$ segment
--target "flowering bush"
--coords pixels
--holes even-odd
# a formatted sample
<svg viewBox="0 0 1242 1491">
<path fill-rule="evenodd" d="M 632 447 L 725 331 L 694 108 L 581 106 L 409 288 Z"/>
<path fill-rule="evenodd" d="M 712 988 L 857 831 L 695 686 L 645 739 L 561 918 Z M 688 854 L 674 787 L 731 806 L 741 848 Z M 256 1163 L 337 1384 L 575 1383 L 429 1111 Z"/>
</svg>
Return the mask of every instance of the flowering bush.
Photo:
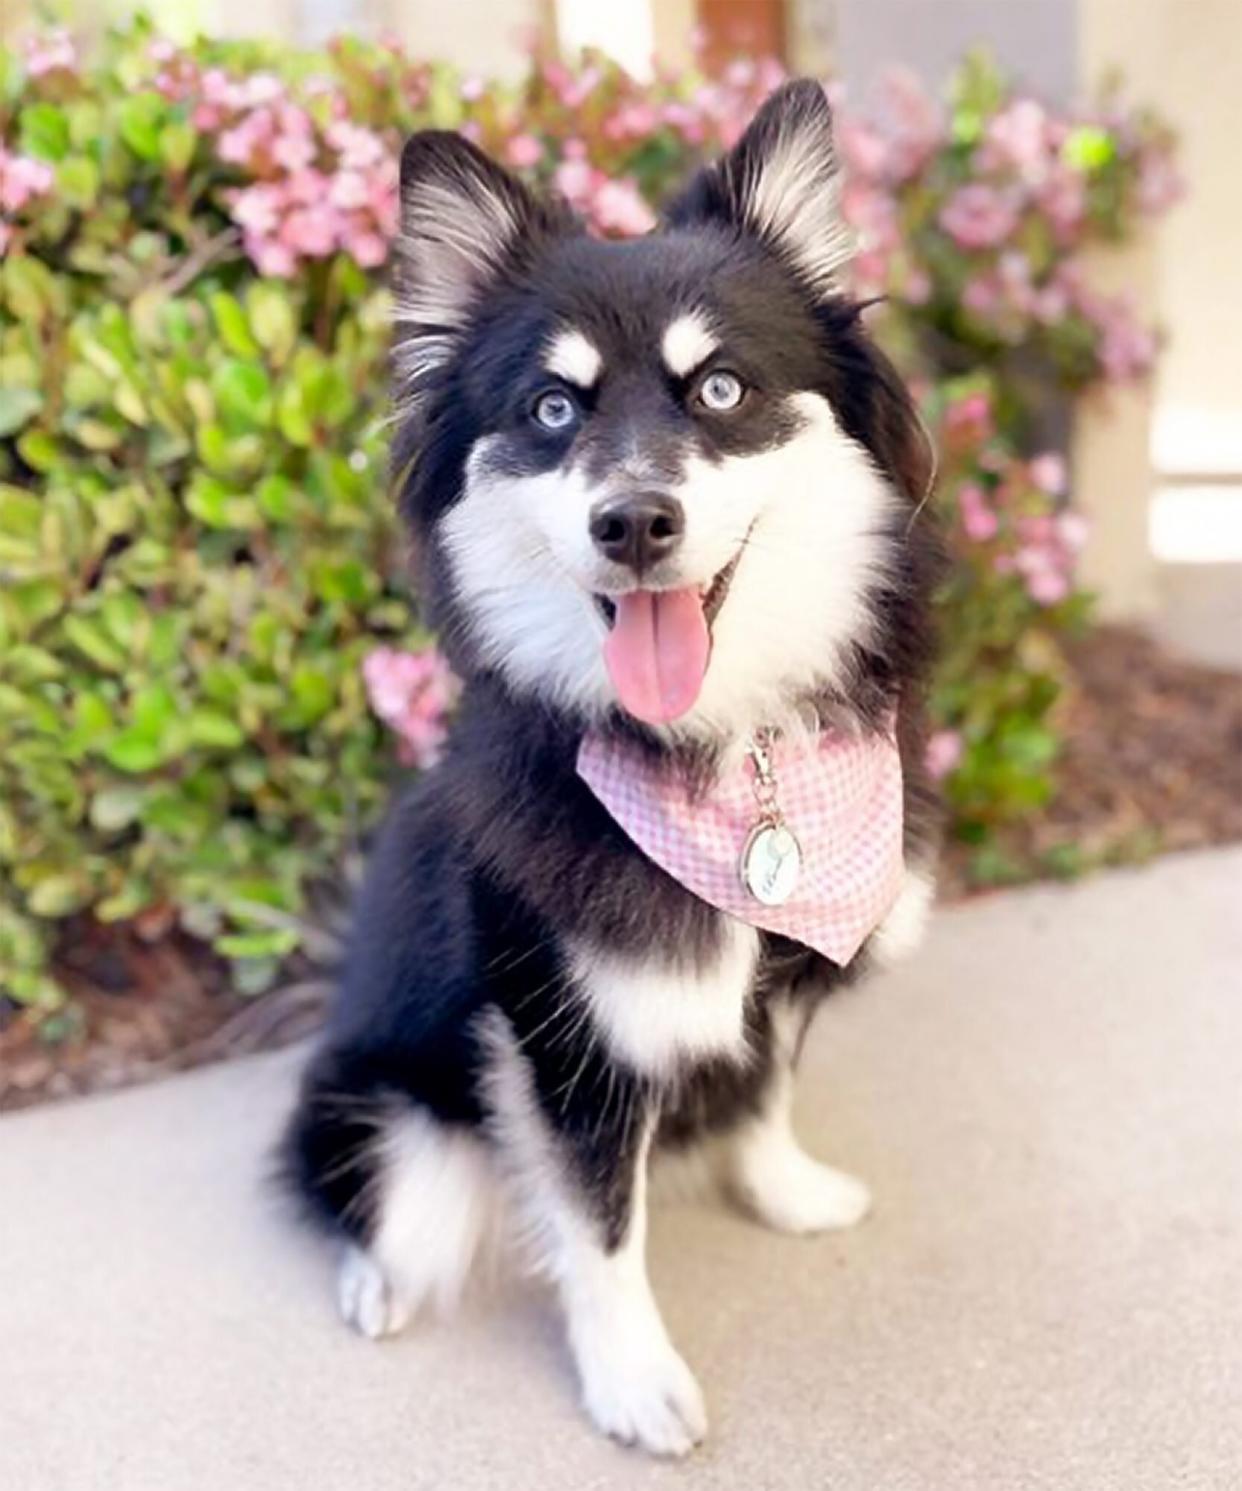
<svg viewBox="0 0 1242 1491">
<path fill-rule="evenodd" d="M 1087 598 L 1073 586 L 1074 564 L 1087 532 L 1080 516 L 1062 505 L 1068 476 L 1061 456 L 1049 453 L 1022 460 L 996 425 L 994 402 L 979 377 L 946 382 L 928 401 L 941 455 L 940 494 L 956 561 L 942 596 L 942 613 L 949 618 L 931 705 L 938 726 L 929 743 L 928 765 L 942 780 L 961 835 L 979 842 L 994 822 L 1041 806 L 1051 793 L 1050 769 L 1059 743 L 1049 715 L 1061 687 L 1057 634 L 1084 621 Z"/>
<path fill-rule="evenodd" d="M 845 114 L 838 135 L 849 178 L 845 206 L 859 236 L 858 287 L 862 294 L 890 295 L 906 305 L 904 333 L 934 366 L 954 373 L 988 367 L 1010 386 L 1001 389 L 1002 416 L 1021 437 L 1029 429 L 1033 381 L 1073 393 L 1100 379 L 1129 379 L 1147 372 L 1155 355 L 1156 339 L 1125 297 L 1105 297 L 1092 289 L 1080 258 L 1085 246 L 1122 237 L 1140 218 L 1164 211 L 1180 193 L 1168 132 L 1149 116 L 1128 114 L 1111 98 L 1101 109 L 1057 115 L 1036 99 L 1008 88 L 985 58 L 973 56 L 962 66 L 946 106 L 928 97 L 912 77 L 894 72 L 885 80 L 880 113 L 874 120 Z"/>
<path fill-rule="evenodd" d="M 66 32 L 41 32 L 0 65 L 0 991 L 32 1004 L 57 997 L 46 963 L 56 927 L 74 914 L 165 927 L 172 916 L 209 939 L 257 986 L 293 948 L 308 889 L 379 806 L 394 759 L 425 766 L 439 751 L 453 686 L 413 620 L 383 474 L 387 302 L 381 276 L 396 222 L 396 153 L 404 133 L 423 125 L 460 128 L 530 178 L 557 187 L 600 233 L 644 232 L 662 195 L 703 154 L 729 145 L 781 74 L 773 64 L 736 63 L 717 81 L 668 76 L 641 86 L 604 60 L 536 59 L 520 87 L 502 87 L 408 58 L 398 48 L 342 41 L 320 56 L 238 41 L 177 48 L 138 21 L 85 64 Z M 1125 308 L 1093 296 L 1075 254 L 1167 201 L 1174 186 L 1159 130 L 1115 111 L 1068 122 L 1006 92 L 988 68 L 971 63 L 948 110 L 899 81 L 876 122 L 842 114 L 841 144 L 851 175 L 845 206 L 860 235 L 859 289 L 891 296 L 880 330 L 924 387 L 928 417 L 944 448 L 942 496 L 961 563 L 943 598 L 948 653 L 933 702 L 940 728 L 931 751 L 967 834 L 1038 803 L 1049 791 L 1057 631 L 1082 612 L 1071 574 L 1082 525 L 1064 509 L 1064 468 L 1024 446 L 1024 390 L 1007 354 L 1037 352 L 1066 389 L 1142 371 L 1154 344 Z"/>
</svg>

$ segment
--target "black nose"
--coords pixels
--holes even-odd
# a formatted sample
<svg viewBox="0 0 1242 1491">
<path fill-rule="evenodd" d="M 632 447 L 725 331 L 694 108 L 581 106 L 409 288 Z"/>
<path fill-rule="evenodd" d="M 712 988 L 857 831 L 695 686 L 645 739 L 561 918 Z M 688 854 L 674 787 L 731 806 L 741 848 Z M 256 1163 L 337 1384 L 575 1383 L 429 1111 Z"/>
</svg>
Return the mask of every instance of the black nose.
<svg viewBox="0 0 1242 1491">
<path fill-rule="evenodd" d="M 640 574 L 671 554 L 681 542 L 685 526 L 684 512 L 679 502 L 666 494 L 658 492 L 640 492 L 622 499 L 604 503 L 595 509 L 590 520 L 590 534 L 598 550 L 610 560 L 630 567 Z"/>
</svg>

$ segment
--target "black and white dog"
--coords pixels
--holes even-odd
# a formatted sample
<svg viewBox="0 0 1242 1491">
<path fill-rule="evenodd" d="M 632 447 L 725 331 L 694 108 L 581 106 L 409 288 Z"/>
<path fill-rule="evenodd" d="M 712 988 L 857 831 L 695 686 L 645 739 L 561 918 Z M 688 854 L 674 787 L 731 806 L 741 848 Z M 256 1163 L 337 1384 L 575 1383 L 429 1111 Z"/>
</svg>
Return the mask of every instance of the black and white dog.
<svg viewBox="0 0 1242 1491">
<path fill-rule="evenodd" d="M 587 1413 L 604 1432 L 662 1455 L 686 1453 L 706 1432 L 701 1392 L 666 1332 L 644 1265 L 648 1162 L 695 1148 L 731 1195 L 767 1224 L 796 1233 L 851 1225 L 868 1210 L 865 1187 L 803 1153 L 791 1132 L 792 1069 L 807 1022 L 826 990 L 916 940 L 930 896 L 935 812 L 923 771 L 920 681 L 930 658 L 929 600 L 938 552 L 923 512 L 932 459 L 903 383 L 870 340 L 839 278 L 847 252 L 827 101 L 817 84 L 793 83 L 768 101 L 734 150 L 693 179 L 656 234 L 623 243 L 593 241 L 560 203 L 539 199 L 469 143 L 443 132 L 415 135 L 403 153 L 397 348 L 400 423 L 395 457 L 430 616 L 465 688 L 444 761 L 397 802 L 372 857 L 341 990 L 285 1140 L 284 1166 L 297 1193 L 343 1243 L 338 1295 L 345 1318 L 369 1337 L 396 1331 L 422 1307 L 450 1305 L 489 1238 L 517 1245 L 556 1283 Z M 891 812 L 845 811 L 855 842 L 827 844 L 797 807 L 837 748 L 874 788 L 897 783 Z M 874 843 L 884 847 L 867 873 L 866 925 L 836 959 L 792 929 L 832 924 L 836 868 Z M 718 897 L 706 888 L 712 854 L 729 866 Z"/>
</svg>

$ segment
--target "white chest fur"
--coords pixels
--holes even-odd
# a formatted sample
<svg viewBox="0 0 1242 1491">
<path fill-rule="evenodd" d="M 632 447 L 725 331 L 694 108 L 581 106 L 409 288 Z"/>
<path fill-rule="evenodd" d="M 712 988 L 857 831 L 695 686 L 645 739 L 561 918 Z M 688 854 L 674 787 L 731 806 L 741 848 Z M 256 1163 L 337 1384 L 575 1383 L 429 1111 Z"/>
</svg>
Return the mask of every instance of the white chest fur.
<svg viewBox="0 0 1242 1491">
<path fill-rule="evenodd" d="M 671 1075 L 683 1062 L 722 1056 L 740 1058 L 745 1055 L 744 1012 L 753 981 L 758 949 L 758 932 L 742 923 L 722 917 L 722 938 L 716 959 L 682 968 L 665 958 L 623 959 L 580 948 L 573 958 L 574 975 L 590 1005 L 598 1029 L 616 1055 L 639 1072 L 656 1078 Z"/>
</svg>

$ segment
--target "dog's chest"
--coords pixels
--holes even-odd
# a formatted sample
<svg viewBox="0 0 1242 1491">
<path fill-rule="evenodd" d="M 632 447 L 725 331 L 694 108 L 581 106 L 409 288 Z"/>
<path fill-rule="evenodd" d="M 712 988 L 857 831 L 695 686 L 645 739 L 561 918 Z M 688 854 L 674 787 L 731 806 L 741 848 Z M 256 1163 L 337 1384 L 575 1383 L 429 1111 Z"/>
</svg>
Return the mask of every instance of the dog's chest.
<svg viewBox="0 0 1242 1491">
<path fill-rule="evenodd" d="M 591 1009 L 595 1026 L 616 1057 L 646 1077 L 667 1078 L 686 1065 L 721 1058 L 743 1059 L 746 1054 L 746 1008 L 754 988 L 760 941 L 759 934 L 750 926 L 722 916 L 718 943 L 713 955 L 682 963 L 658 948 L 646 957 L 620 957 L 580 950 L 574 958 L 575 977 Z"/>
</svg>

